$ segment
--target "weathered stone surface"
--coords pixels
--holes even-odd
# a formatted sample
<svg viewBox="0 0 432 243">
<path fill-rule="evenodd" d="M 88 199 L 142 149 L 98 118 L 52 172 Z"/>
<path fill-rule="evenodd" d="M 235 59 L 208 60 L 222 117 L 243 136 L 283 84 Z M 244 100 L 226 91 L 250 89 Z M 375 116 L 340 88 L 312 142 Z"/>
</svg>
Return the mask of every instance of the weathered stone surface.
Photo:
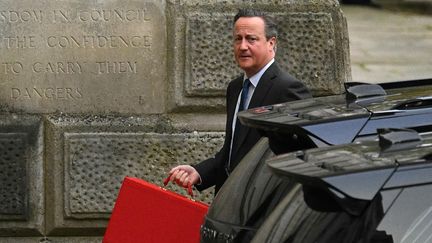
<svg viewBox="0 0 432 243">
<path fill-rule="evenodd" d="M 44 209 L 43 186 L 43 162 L 42 158 L 43 144 L 42 127 L 40 119 L 35 116 L 8 114 L 3 113 L 0 117 L 0 236 L 13 236 L 40 235 L 43 231 L 42 225 Z"/>
<path fill-rule="evenodd" d="M 0 63 L 0 104 L 7 109 L 20 110 L 33 113 L 47 113 L 59 110 L 66 112 L 102 112 L 135 113 L 139 112 L 152 113 L 163 113 L 165 108 L 166 54 L 164 2 L 151 0 L 143 1 L 70 1 L 66 0 L 54 1 L 23 1 L 5 0 L 0 2 L 0 55 L 2 59 Z"/>
<path fill-rule="evenodd" d="M 0 243 L 98 243 L 102 242 L 103 237 L 23 237 L 17 238 L 7 237 L 3 237 L 5 238 L 0 238 Z"/>
<path fill-rule="evenodd" d="M 161 185 L 162 180 L 167 176 L 167 168 L 171 168 L 179 162 L 199 161 L 214 153 L 216 149 L 220 147 L 223 140 L 220 133 L 188 134 L 171 134 L 131 133 L 127 134 L 121 133 L 65 133 L 65 176 L 65 194 L 68 205 L 65 209 L 68 217 L 95 217 L 90 214 L 97 213 L 110 214 L 122 181 L 125 176 L 132 176 L 142 178 L 147 181 Z"/>
<path fill-rule="evenodd" d="M 26 181 L 27 174 L 26 163 L 28 162 L 25 151 L 28 147 L 27 137 L 25 133 L 0 133 L 0 151 L 2 152 L 0 155 L 0 216 L 6 218 L 15 216 L 22 219 L 26 219 L 27 203 L 27 189 L 28 187 Z"/>
<path fill-rule="evenodd" d="M 68 233 L 83 234 L 94 234 L 105 227 L 121 185 L 125 176 L 137 177 L 161 186 L 164 179 L 167 175 L 167 169 L 179 164 L 192 163 L 202 160 L 213 154 L 223 145 L 223 132 L 202 132 L 180 131 L 173 126 L 171 119 L 158 116 L 136 117 L 91 117 L 87 120 L 80 117 L 60 116 L 50 116 L 47 135 L 51 138 L 46 147 L 51 151 L 58 151 L 48 155 L 47 173 L 54 176 L 47 180 L 49 191 L 48 207 L 53 208 L 52 212 L 47 212 L 48 224 L 48 235 L 55 235 Z M 213 197 L 211 189 L 207 193 L 199 194 L 197 199 L 209 202 Z M 183 194 L 184 190 L 176 186 L 168 187 Z M 87 231 L 90 227 L 93 231 Z"/>
<path fill-rule="evenodd" d="M 173 110 L 179 110 L 203 105 L 213 107 L 223 106 L 226 87 L 229 81 L 242 73 L 235 63 L 232 52 L 232 19 L 238 8 L 246 7 L 263 9 L 274 16 L 278 24 L 280 33 L 276 59 L 282 67 L 304 82 L 311 88 L 315 95 L 334 94 L 342 92 L 343 82 L 350 79 L 348 35 L 345 20 L 341 12 L 337 1 L 254 1 L 254 4 L 238 0 L 228 1 L 169 1 L 168 8 L 170 15 L 168 29 L 175 36 L 169 36 L 169 43 L 175 43 L 170 48 L 169 59 L 174 61 L 170 70 L 174 72 L 169 77 L 171 87 L 170 91 L 175 98 L 170 105 Z"/>
</svg>

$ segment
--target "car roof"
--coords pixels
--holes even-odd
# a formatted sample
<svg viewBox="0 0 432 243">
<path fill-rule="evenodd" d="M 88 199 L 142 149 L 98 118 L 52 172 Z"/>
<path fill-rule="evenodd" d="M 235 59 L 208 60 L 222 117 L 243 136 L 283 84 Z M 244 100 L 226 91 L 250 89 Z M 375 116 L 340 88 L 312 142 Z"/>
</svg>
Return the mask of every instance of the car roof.
<svg viewBox="0 0 432 243">
<path fill-rule="evenodd" d="M 346 83 L 346 94 L 323 97 L 319 97 L 259 107 L 240 112 L 238 116 L 241 122 L 246 125 L 266 131 L 277 132 L 289 132 L 301 134 L 304 133 L 314 136 L 329 144 L 337 144 L 350 142 L 363 127 L 366 122 L 373 116 L 381 116 L 384 114 L 402 112 L 411 114 L 417 112 L 432 113 L 432 79 L 426 79 L 424 80 L 408 81 L 379 84 Z M 330 130 L 340 129 L 341 126 L 348 126 L 351 128 L 344 131 L 344 138 L 328 136 L 320 133 Z"/>
<path fill-rule="evenodd" d="M 417 184 L 432 183 L 432 176 L 426 174 L 422 176 L 414 171 L 432 166 L 432 133 L 427 133 L 420 135 L 415 131 L 407 129 L 384 129 L 379 132 L 380 140 L 370 141 L 363 141 L 350 144 L 332 146 L 298 151 L 277 156 L 270 159 L 266 162 L 273 173 L 305 185 L 323 189 L 337 198 L 342 198 L 346 201 L 339 201 L 346 210 L 355 210 L 345 203 L 350 200 L 352 205 L 357 201 L 371 201 L 379 191 L 384 188 L 390 178 L 402 174 L 395 173 L 400 169 L 409 167 L 412 173 L 404 173 L 403 180 L 393 178 L 391 186 L 407 186 Z"/>
</svg>

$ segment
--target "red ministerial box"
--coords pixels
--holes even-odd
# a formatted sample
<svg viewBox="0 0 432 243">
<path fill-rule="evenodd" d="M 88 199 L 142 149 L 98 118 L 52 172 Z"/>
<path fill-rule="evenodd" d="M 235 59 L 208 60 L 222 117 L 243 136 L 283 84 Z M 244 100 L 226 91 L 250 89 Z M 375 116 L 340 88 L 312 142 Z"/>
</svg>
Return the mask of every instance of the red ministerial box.
<svg viewBox="0 0 432 243">
<path fill-rule="evenodd" d="M 197 202 L 171 191 L 168 191 L 148 182 L 135 178 L 126 177 L 123 182 L 112 213 L 103 241 L 105 243 L 124 243 L 131 242 L 135 243 L 146 242 L 164 243 L 181 242 L 187 243 L 188 242 L 195 243 L 199 242 L 200 234 L 200 228 L 208 209 L 208 205 L 203 203 Z"/>
</svg>

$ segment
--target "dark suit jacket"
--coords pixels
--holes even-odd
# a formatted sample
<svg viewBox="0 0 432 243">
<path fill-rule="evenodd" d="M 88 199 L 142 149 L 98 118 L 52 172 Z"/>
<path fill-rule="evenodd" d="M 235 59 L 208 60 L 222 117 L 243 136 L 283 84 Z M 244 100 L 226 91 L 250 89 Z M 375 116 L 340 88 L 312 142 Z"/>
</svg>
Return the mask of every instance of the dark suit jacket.
<svg viewBox="0 0 432 243">
<path fill-rule="evenodd" d="M 201 176 L 202 183 L 195 186 L 200 191 L 215 185 L 215 194 L 218 191 L 228 176 L 225 169 L 228 163 L 230 146 L 232 135 L 232 124 L 238 97 L 242 88 L 243 76 L 242 76 L 230 82 L 227 89 L 226 98 L 227 118 L 226 123 L 224 144 L 220 151 L 213 157 L 203 161 L 193 166 Z M 261 106 L 274 104 L 311 97 L 311 94 L 304 84 L 280 69 L 275 61 L 264 73 L 255 89 L 248 108 L 252 108 Z M 236 144 L 232 146 L 232 154 L 230 172 L 250 150 L 257 142 L 262 137 L 256 129 L 251 128 L 241 125 L 235 129 L 240 129 Z"/>
</svg>

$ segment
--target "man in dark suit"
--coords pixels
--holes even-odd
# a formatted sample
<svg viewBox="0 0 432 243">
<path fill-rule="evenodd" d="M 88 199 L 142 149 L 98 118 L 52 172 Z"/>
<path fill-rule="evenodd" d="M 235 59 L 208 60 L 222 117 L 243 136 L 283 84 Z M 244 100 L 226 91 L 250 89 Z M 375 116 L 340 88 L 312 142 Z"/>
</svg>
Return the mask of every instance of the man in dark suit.
<svg viewBox="0 0 432 243">
<path fill-rule="evenodd" d="M 279 103 L 311 97 L 310 93 L 304 84 L 280 69 L 274 60 L 276 48 L 277 32 L 275 23 L 270 17 L 259 11 L 245 9 L 238 12 L 234 19 L 233 42 L 235 59 L 240 67 L 244 72 L 242 76 L 230 82 L 227 89 L 226 97 L 227 115 L 224 145 L 216 155 L 195 165 L 180 165 L 170 170 L 170 180 L 182 186 L 187 187 L 193 185 L 200 191 L 215 185 L 215 193 L 219 190 L 233 169 L 258 141 L 261 137 L 257 130 L 241 125 L 237 118 L 238 111 L 255 107 Z"/>
</svg>

